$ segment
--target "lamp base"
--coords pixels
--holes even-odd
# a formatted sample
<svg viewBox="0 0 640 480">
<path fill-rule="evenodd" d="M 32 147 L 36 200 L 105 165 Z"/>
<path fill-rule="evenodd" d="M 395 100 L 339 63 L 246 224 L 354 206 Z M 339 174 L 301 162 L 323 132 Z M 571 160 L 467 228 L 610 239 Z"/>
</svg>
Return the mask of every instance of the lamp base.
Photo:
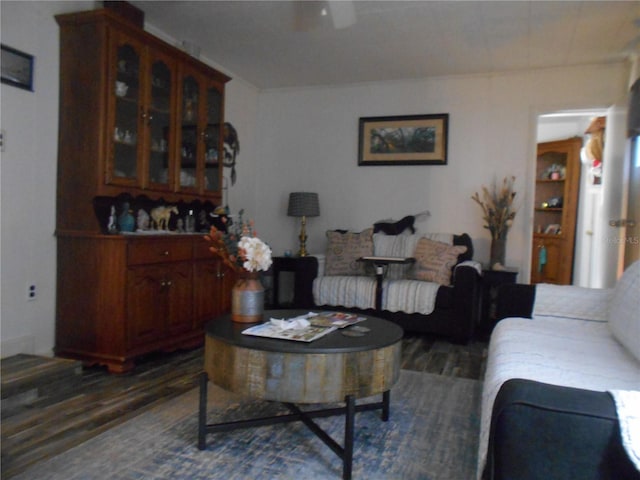
<svg viewBox="0 0 640 480">
<path fill-rule="evenodd" d="M 303 257 L 307 256 L 306 245 L 307 236 L 306 233 L 306 217 L 302 215 L 301 225 L 301 229 L 298 239 L 299 237 L 300 244 L 300 248 L 298 252 L 298 256 Z"/>
</svg>

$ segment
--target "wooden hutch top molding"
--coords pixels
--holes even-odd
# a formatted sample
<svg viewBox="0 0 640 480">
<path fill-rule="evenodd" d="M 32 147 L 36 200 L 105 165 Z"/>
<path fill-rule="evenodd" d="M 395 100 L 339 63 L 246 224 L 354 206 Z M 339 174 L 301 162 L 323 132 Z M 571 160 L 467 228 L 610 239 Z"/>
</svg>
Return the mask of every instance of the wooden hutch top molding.
<svg viewBox="0 0 640 480">
<path fill-rule="evenodd" d="M 180 61 L 190 63 L 198 68 L 208 70 L 207 74 L 221 83 L 225 83 L 231 80 L 230 77 L 186 53 L 177 47 L 170 44 L 139 27 L 134 23 L 121 15 L 108 8 L 102 8 L 88 11 L 63 14 L 55 16 L 57 23 L 62 27 L 66 25 L 73 25 L 78 26 L 93 23 L 102 23 L 107 22 L 117 26 L 128 34 L 138 36 L 147 43 L 154 44 L 158 47 L 168 49 L 170 54 Z"/>
</svg>

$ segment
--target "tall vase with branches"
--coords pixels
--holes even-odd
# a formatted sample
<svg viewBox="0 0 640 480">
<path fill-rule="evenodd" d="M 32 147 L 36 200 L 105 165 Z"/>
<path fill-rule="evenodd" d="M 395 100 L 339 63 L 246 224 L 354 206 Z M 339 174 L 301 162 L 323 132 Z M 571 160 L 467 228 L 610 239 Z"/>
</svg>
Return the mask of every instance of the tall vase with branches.
<svg viewBox="0 0 640 480">
<path fill-rule="evenodd" d="M 515 176 L 510 176 L 503 179 L 500 186 L 495 181 L 490 189 L 484 186 L 482 188 L 482 196 L 477 192 L 471 197 L 482 209 L 483 213 L 484 227 L 490 231 L 491 239 L 490 266 L 494 269 L 504 266 L 506 250 L 506 243 L 508 230 L 512 226 L 516 213 L 514 202 L 516 195 L 514 188 Z"/>
</svg>

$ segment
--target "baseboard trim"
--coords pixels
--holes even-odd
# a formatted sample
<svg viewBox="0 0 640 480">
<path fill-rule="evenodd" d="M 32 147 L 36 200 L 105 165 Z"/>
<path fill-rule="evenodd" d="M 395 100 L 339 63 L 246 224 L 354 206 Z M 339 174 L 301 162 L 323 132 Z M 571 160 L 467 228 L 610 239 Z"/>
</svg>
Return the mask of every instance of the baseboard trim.
<svg viewBox="0 0 640 480">
<path fill-rule="evenodd" d="M 0 341 L 0 358 L 5 358 L 20 354 L 35 354 L 35 337 L 31 335 L 27 335 L 25 336 L 17 337 L 9 339 L 4 339 Z"/>
</svg>

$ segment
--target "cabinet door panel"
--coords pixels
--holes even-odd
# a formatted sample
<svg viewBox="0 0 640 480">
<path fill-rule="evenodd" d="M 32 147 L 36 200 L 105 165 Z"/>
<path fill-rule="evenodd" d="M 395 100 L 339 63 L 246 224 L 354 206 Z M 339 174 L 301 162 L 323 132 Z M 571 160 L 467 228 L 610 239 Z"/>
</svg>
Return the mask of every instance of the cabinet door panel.
<svg viewBox="0 0 640 480">
<path fill-rule="evenodd" d="M 193 325 L 192 306 L 192 268 L 190 263 L 185 262 L 183 263 L 171 264 L 167 265 L 167 286 L 165 294 L 167 303 L 165 308 L 167 309 L 167 334 L 171 336 L 191 330 Z"/>
<path fill-rule="evenodd" d="M 550 283 L 559 284 L 564 283 L 563 273 L 565 270 L 566 259 L 563 259 L 562 249 L 563 251 L 563 239 L 546 239 L 542 240 L 537 240 L 534 244 L 534 251 L 532 267 L 532 283 Z M 546 252 L 546 263 L 540 266 L 540 257 L 543 247 Z"/>
<path fill-rule="evenodd" d="M 130 268 L 127 273 L 127 317 L 128 321 L 127 328 L 128 332 L 127 339 L 128 348 L 132 348 L 159 340 L 164 335 L 166 314 L 165 310 L 166 300 L 166 269 L 161 266 L 146 266 Z"/>
<path fill-rule="evenodd" d="M 220 261 L 216 260 L 197 262 L 194 266 L 194 315 L 196 328 L 201 328 L 209 321 L 222 314 L 222 296 L 224 292 L 223 287 L 223 267 Z"/>
<path fill-rule="evenodd" d="M 123 185 L 140 186 L 141 182 L 141 159 L 142 148 L 140 144 L 141 134 L 141 115 L 143 111 L 143 83 L 141 79 L 144 71 L 143 63 L 144 47 L 141 43 L 117 31 L 112 31 L 112 41 L 109 49 L 111 61 L 110 69 L 116 73 L 111 77 L 115 79 L 114 84 L 109 87 L 111 112 L 108 133 L 112 140 L 109 155 L 106 175 L 107 183 Z"/>
<path fill-rule="evenodd" d="M 146 111 L 147 135 L 148 140 L 145 145 L 148 159 L 146 163 L 148 180 L 150 188 L 162 190 L 168 190 L 173 184 L 174 174 L 170 167 L 170 152 L 174 152 L 174 124 L 172 120 L 175 116 L 174 111 L 175 82 L 176 74 L 175 64 L 168 56 L 150 50 L 150 73 L 147 77 L 147 90 L 148 94 Z"/>
<path fill-rule="evenodd" d="M 204 165 L 204 188 L 205 192 L 212 192 L 221 190 L 221 160 L 219 155 L 222 150 L 223 133 L 222 112 L 222 95 L 216 86 L 207 86 L 206 97 L 206 125 L 205 134 L 203 139 L 205 160 Z"/>
<path fill-rule="evenodd" d="M 181 85 L 181 93 L 179 104 L 180 111 L 179 120 L 180 127 L 179 134 L 180 139 L 178 160 L 178 185 L 180 190 L 185 191 L 192 190 L 197 192 L 199 173 L 198 159 L 202 154 L 202 146 L 199 140 L 202 133 L 200 118 L 201 92 L 201 79 L 194 72 L 186 71 L 183 75 Z"/>
</svg>

